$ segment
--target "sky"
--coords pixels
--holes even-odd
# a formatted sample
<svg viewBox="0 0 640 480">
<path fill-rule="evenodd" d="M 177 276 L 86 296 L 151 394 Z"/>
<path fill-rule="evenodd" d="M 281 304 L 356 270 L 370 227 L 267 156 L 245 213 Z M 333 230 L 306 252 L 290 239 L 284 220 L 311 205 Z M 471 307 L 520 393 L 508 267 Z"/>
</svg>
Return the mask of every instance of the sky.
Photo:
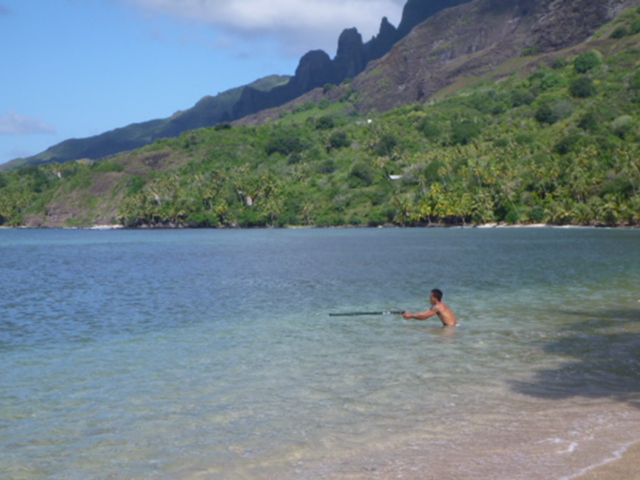
<svg viewBox="0 0 640 480">
<path fill-rule="evenodd" d="M 356 27 L 366 42 L 377 33 L 383 16 L 398 27 L 405 0 L 0 0 L 0 163 L 37 154 L 66 139 L 87 137 L 130 124 L 170 116 L 177 111 L 188 109 L 204 96 L 217 94 L 272 74 L 293 75 L 301 56 L 309 50 L 322 49 L 334 58 L 340 33 L 346 28 Z"/>
</svg>

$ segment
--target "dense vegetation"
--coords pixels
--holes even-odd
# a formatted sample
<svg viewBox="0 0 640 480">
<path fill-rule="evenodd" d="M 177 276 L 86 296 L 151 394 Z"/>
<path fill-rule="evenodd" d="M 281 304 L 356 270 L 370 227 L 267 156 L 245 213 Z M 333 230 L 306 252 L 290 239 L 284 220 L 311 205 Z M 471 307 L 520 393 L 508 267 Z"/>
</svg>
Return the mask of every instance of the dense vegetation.
<svg viewBox="0 0 640 480">
<path fill-rule="evenodd" d="M 46 217 L 49 204 L 90 187 L 103 175 L 119 179 L 108 195 L 118 200 L 117 222 L 129 227 L 152 226 L 284 226 L 476 224 L 492 222 L 597 225 L 636 225 L 640 223 L 640 50 L 636 46 L 640 13 L 633 9 L 618 20 L 611 35 L 583 53 L 539 58 L 535 70 L 515 73 L 499 83 L 480 84 L 427 105 L 411 105 L 383 114 L 359 117 L 350 106 L 357 93 L 346 94 L 339 103 L 309 102 L 277 120 L 253 128 L 223 123 L 214 128 L 191 131 L 171 140 L 162 140 L 140 150 L 96 162 L 28 167 L 0 174 L 0 224 L 19 226 L 28 218 Z M 135 175 L 129 166 L 134 160 L 160 156 L 187 159 L 171 168 Z M 92 224 L 92 206 L 75 224 Z"/>
</svg>

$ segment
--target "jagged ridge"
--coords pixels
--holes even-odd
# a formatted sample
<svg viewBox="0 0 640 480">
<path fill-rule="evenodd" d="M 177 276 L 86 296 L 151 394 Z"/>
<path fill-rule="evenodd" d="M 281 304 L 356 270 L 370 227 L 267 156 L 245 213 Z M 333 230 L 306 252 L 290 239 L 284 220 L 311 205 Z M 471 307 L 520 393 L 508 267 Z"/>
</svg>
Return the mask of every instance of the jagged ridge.
<svg viewBox="0 0 640 480">
<path fill-rule="evenodd" d="M 82 139 L 70 139 L 53 146 L 40 154 L 26 159 L 18 159 L 4 165 L 4 169 L 14 168 L 27 164 L 61 163 L 81 159 L 95 159 L 148 145 L 161 138 L 170 138 L 193 129 L 213 126 L 220 122 L 235 120 L 262 110 L 280 106 L 318 87 L 328 84 L 338 85 L 346 79 L 355 77 L 362 72 L 370 61 L 381 58 L 414 27 L 439 11 L 472 0 L 409 0 L 404 8 L 401 22 L 397 29 L 384 17 L 381 22 L 379 33 L 365 44 L 356 28 L 350 28 L 343 31 L 338 40 L 337 56 L 332 60 L 326 52 L 319 50 L 309 52 L 303 56 L 293 77 L 271 76 L 249 85 L 230 90 L 215 97 L 205 97 L 192 108 L 168 118 L 139 123 L 120 128 L 95 136 Z"/>
</svg>

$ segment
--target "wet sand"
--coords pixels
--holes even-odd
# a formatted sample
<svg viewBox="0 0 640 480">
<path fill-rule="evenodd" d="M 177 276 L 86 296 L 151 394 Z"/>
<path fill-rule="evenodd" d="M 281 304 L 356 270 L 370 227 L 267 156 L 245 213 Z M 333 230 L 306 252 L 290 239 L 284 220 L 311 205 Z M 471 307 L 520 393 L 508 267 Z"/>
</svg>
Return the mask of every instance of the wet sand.
<svg viewBox="0 0 640 480">
<path fill-rule="evenodd" d="M 436 444 L 427 445 L 413 441 L 402 441 L 398 444 L 393 441 L 389 444 L 378 446 L 359 455 L 328 458 L 315 464 L 300 462 L 293 474 L 259 477 L 265 480 L 285 479 L 290 480 L 384 480 L 395 478 L 407 480 L 456 480 L 514 478 L 536 480 L 640 480 L 640 442 L 628 444 L 604 457 L 598 457 L 598 452 L 593 452 L 593 457 L 583 453 L 580 458 L 562 458 L 567 451 L 554 458 L 540 456 L 536 465 L 536 453 L 544 453 L 540 450 L 531 450 L 529 442 L 518 446 L 517 437 L 505 439 L 489 435 L 494 441 L 479 454 L 464 456 L 473 450 L 473 445 L 457 445 L 449 449 L 449 456 Z M 452 462 L 451 458 L 464 458 L 462 462 Z M 547 442 L 534 442 L 534 446 L 547 445 Z"/>
<path fill-rule="evenodd" d="M 388 461 L 375 464 L 375 462 L 363 463 L 356 461 L 342 463 L 337 471 L 315 471 L 310 476 L 302 475 L 303 479 L 326 480 L 360 480 L 400 478 L 407 480 L 437 480 L 458 478 L 447 474 L 431 474 L 416 464 L 401 462 Z M 640 456 L 640 443 L 637 443 L 626 450 L 620 457 L 598 466 L 586 469 L 584 473 L 577 473 L 567 476 L 562 476 L 553 480 L 640 480 L 640 465 L 637 460 Z M 531 472 L 530 478 L 535 479 L 550 478 L 545 475 L 537 476 L 536 472 Z"/>
<path fill-rule="evenodd" d="M 572 480 L 640 480 L 640 464 L 638 460 L 640 457 L 640 443 L 636 443 L 626 450 L 620 459 L 617 459 L 600 466 L 587 471 L 583 474 L 576 477 L 568 477 Z"/>
</svg>

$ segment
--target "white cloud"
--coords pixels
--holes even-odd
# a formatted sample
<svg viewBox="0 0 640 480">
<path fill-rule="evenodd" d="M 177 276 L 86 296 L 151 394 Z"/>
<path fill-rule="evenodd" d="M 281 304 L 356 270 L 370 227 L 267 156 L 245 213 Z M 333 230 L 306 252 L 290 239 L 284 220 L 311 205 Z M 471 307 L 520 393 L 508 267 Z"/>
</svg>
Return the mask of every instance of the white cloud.
<svg viewBox="0 0 640 480">
<path fill-rule="evenodd" d="M 0 116 L 0 135 L 18 135 L 41 134 L 51 134 L 56 133 L 56 129 L 52 126 L 41 120 L 33 117 L 22 115 L 12 111 L 7 111 L 6 113 Z"/>
<path fill-rule="evenodd" d="M 161 14 L 194 22 L 212 27 L 241 40 L 275 40 L 286 53 L 298 56 L 309 50 L 321 48 L 331 54 L 335 53 L 339 34 L 346 28 L 356 27 L 366 41 L 378 32 L 381 20 L 385 16 L 397 26 L 405 0 L 119 0 L 135 5 L 147 13 Z"/>
</svg>

